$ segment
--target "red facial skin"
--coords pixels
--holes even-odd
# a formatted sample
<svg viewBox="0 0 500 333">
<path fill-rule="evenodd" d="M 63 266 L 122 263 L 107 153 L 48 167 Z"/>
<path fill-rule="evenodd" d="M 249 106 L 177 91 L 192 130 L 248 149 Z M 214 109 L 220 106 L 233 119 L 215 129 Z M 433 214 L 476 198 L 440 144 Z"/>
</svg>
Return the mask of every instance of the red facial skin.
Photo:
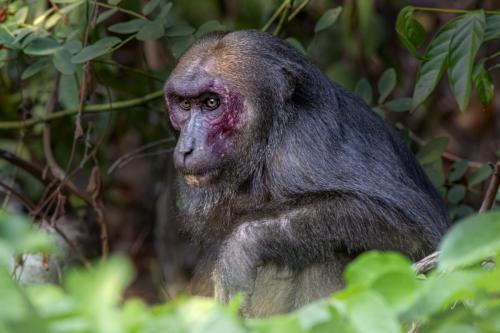
<svg viewBox="0 0 500 333">
<path fill-rule="evenodd" d="M 187 140 L 186 137 L 194 138 L 195 146 L 193 151 L 183 163 L 177 163 L 177 167 L 186 173 L 202 173 L 218 168 L 234 155 L 234 137 L 244 125 L 245 121 L 244 106 L 244 99 L 235 87 L 220 79 L 213 79 L 205 82 L 190 80 L 174 80 L 168 83 L 166 89 L 166 100 L 169 112 L 169 117 L 173 127 L 181 132 L 180 140 Z M 207 110 L 203 103 L 207 96 L 216 96 L 221 104 L 214 110 Z M 184 99 L 191 100 L 191 110 L 183 110 L 179 104 Z"/>
</svg>

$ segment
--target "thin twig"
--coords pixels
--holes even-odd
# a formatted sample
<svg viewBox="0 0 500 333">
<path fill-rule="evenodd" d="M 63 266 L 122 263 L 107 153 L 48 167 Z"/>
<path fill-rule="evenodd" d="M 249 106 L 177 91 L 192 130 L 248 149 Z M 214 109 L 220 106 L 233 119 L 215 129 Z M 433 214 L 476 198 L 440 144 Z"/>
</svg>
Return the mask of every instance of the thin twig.
<svg viewBox="0 0 500 333">
<path fill-rule="evenodd" d="M 413 9 L 417 11 L 435 12 L 444 13 L 449 13 L 464 14 L 472 12 L 472 10 L 452 9 L 441 8 L 423 7 L 414 7 Z M 500 14 L 500 10 L 484 10 L 485 15 L 486 14 L 490 14 L 494 15 L 496 14 Z"/>
<path fill-rule="evenodd" d="M 437 266 L 439 252 L 437 251 L 420 260 L 413 265 L 414 271 L 418 274 L 426 274 Z"/>
<path fill-rule="evenodd" d="M 310 1 L 311 0 L 304 0 L 290 15 L 288 18 L 288 22 L 292 21 L 300 12 L 303 8 L 305 8 Z"/>
<path fill-rule="evenodd" d="M 13 188 L 2 181 L 0 179 L 0 187 L 4 187 L 5 191 L 19 199 L 22 204 L 31 212 L 35 210 L 35 205 L 29 199 L 18 192 Z"/>
<path fill-rule="evenodd" d="M 289 0 L 282 14 L 279 22 L 273 34 L 275 36 L 279 36 L 284 29 L 291 11 L 292 11 L 293 7 L 294 0 Z"/>
<path fill-rule="evenodd" d="M 132 151 L 125 154 L 116 160 L 109 168 L 107 173 L 110 174 L 116 169 L 122 167 L 123 163 L 127 162 L 132 158 L 140 153 L 144 152 L 144 151 L 157 146 L 165 144 L 170 144 L 175 143 L 175 139 L 173 138 L 165 138 L 167 139 L 163 139 L 152 142 L 142 146 Z"/>
<path fill-rule="evenodd" d="M 479 213 L 482 213 L 492 208 L 493 205 L 499 188 L 500 182 L 500 162 L 497 162 L 494 168 L 488 188 L 485 196 L 479 211 Z"/>
<path fill-rule="evenodd" d="M 482 167 L 485 163 L 480 162 L 476 161 L 471 161 L 451 153 L 445 151 L 444 153 L 443 151 L 442 157 L 450 161 L 457 162 L 457 161 L 466 160 L 468 161 L 468 165 L 472 168 L 473 168 L 477 169 Z M 396 123 L 395 126 L 400 129 L 408 130 L 409 135 L 410 139 L 416 143 L 420 146 L 424 146 L 427 142 L 427 141 L 421 138 L 412 131 L 400 123 Z"/>
<path fill-rule="evenodd" d="M 93 3 L 98 6 L 109 9 L 114 9 L 132 16 L 134 16 L 141 19 L 149 21 L 149 19 L 145 16 L 133 11 L 125 9 L 121 7 L 104 3 L 99 2 L 94 0 L 90 0 L 91 3 Z"/>
<path fill-rule="evenodd" d="M 136 106 L 139 106 L 148 102 L 158 99 L 163 96 L 163 91 L 161 90 L 156 91 L 138 98 L 110 103 L 87 105 L 83 108 L 84 113 L 98 113 L 112 111 L 116 111 L 124 109 L 129 109 Z M 56 120 L 62 118 L 76 115 L 78 113 L 78 109 L 64 110 L 52 113 L 49 117 L 34 118 L 21 121 L 10 121 L 0 122 L 0 130 L 15 129 L 19 129 L 33 126 L 40 123 Z"/>
<path fill-rule="evenodd" d="M 272 24 L 285 8 L 286 7 L 289 0 L 284 0 L 280 6 L 278 8 L 273 14 L 271 17 L 262 28 L 261 30 L 263 31 L 267 31 Z"/>
</svg>

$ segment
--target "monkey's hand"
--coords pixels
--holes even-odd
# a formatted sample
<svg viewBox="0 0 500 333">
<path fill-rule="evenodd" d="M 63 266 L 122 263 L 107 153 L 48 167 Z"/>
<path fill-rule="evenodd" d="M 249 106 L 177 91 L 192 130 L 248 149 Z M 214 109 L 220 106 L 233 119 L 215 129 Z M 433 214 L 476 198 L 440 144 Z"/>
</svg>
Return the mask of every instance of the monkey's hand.
<svg viewBox="0 0 500 333">
<path fill-rule="evenodd" d="M 256 243 L 253 236 L 255 229 L 259 227 L 252 222 L 241 224 L 222 246 L 213 274 L 215 298 L 220 302 L 226 303 L 238 293 L 242 293 L 244 298 L 244 302 L 242 306 L 243 311 L 253 292 L 258 268 L 262 263 L 258 255 L 258 251 L 255 247 Z"/>
</svg>

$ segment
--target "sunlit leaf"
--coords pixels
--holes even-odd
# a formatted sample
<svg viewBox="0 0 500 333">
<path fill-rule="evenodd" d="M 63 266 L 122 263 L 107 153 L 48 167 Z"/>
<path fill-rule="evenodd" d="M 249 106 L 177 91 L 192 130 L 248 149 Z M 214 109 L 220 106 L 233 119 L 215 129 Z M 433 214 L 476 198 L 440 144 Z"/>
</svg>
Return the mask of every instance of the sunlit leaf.
<svg viewBox="0 0 500 333">
<path fill-rule="evenodd" d="M 24 6 L 17 10 L 14 18 L 17 24 L 19 25 L 24 24 L 28 16 L 29 12 L 29 8 L 26 6 Z"/>
<path fill-rule="evenodd" d="M 464 17 L 452 36 L 449 48 L 449 65 L 448 76 L 453 93 L 459 105 L 461 111 L 465 111 L 469 103 L 472 86 L 472 76 L 473 66 L 476 54 L 483 40 L 485 24 L 485 16 L 482 10 L 465 14 Z"/>
</svg>

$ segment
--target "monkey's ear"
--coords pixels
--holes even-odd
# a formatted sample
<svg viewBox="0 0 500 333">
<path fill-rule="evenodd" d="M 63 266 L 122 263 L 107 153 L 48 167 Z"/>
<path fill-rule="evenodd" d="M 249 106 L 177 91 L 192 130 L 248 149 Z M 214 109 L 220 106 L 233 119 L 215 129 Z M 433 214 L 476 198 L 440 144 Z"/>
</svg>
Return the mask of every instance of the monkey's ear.
<svg viewBox="0 0 500 333">
<path fill-rule="evenodd" d="M 281 68 L 283 74 L 284 82 L 283 87 L 284 85 L 284 90 L 283 95 L 285 100 L 287 100 L 291 99 L 295 91 L 296 87 L 297 81 L 296 77 L 292 71 L 285 67 Z"/>
</svg>

